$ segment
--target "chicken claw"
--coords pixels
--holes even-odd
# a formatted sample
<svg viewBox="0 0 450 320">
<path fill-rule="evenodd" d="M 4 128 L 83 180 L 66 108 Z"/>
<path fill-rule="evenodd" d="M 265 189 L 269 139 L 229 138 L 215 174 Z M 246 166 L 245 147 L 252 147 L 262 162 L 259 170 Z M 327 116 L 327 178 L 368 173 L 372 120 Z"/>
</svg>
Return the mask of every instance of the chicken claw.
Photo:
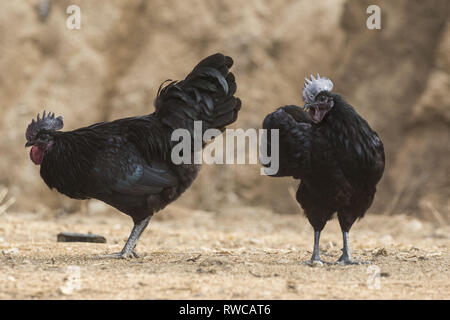
<svg viewBox="0 0 450 320">
<path fill-rule="evenodd" d="M 120 251 L 122 252 L 113 253 L 111 254 L 99 255 L 98 258 L 103 259 L 127 259 L 140 258 L 140 256 L 133 250 L 126 252 Z"/>
</svg>

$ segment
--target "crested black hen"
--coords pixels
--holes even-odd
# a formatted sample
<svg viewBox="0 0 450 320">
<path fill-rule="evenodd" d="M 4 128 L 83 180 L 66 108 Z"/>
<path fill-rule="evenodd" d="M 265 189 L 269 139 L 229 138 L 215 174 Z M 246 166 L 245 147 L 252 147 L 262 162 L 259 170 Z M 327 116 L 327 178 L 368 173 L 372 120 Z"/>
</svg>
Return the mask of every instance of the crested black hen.
<svg viewBox="0 0 450 320">
<path fill-rule="evenodd" d="M 236 120 L 241 106 L 241 100 L 235 97 L 236 87 L 235 78 L 229 70 L 233 64 L 233 59 L 218 53 L 203 59 L 183 81 L 171 81 L 166 87 L 161 86 L 155 101 L 155 112 L 147 115 L 100 123 L 72 131 L 62 132 L 63 119 L 52 114 L 44 114 L 31 122 L 26 131 L 27 147 L 31 145 L 30 158 L 35 164 L 40 166 L 40 174 L 47 185 L 72 198 L 79 199 L 95 198 L 112 206 L 133 218 L 134 226 L 129 238 L 121 252 L 108 256 L 120 258 L 138 257 L 134 249 L 139 237 L 147 226 L 152 215 L 179 197 L 191 184 L 196 177 L 200 166 L 188 163 L 174 164 L 171 158 L 171 152 L 176 142 L 170 138 L 175 129 L 187 129 L 193 138 L 194 121 L 201 121 L 203 132 L 213 127 L 222 131 Z"/>
<path fill-rule="evenodd" d="M 291 105 L 282 107 L 264 119 L 263 129 L 279 129 L 279 141 L 268 141 L 268 143 L 279 143 L 279 171 L 271 175 L 276 177 L 291 176 L 301 180 L 296 196 L 315 232 L 313 253 L 310 263 L 316 261 L 321 262 L 319 250 L 319 240 L 320 234 L 326 223 L 336 211 L 343 235 L 343 253 L 337 263 L 352 264 L 356 262 L 351 259 L 348 241 L 348 233 L 355 220 L 363 217 L 373 201 L 377 184 L 381 178 L 384 170 L 385 160 L 383 144 L 376 132 L 372 130 L 366 121 L 339 95 L 332 91 L 333 85 L 331 81 L 318 75 L 316 80 L 313 76 L 306 81 L 303 91 L 304 109 Z"/>
</svg>

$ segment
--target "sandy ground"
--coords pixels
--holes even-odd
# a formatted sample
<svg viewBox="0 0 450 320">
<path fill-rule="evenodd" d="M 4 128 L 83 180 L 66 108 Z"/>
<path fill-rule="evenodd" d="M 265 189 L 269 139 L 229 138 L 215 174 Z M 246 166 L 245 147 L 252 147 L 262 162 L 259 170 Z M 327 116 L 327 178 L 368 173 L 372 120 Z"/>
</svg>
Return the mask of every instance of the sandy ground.
<svg viewBox="0 0 450 320">
<path fill-rule="evenodd" d="M 449 247 L 450 228 L 402 216 L 390 216 L 368 215 L 354 226 L 350 235 L 354 257 L 371 263 L 367 265 L 347 266 L 332 265 L 310 266 L 300 263 L 310 258 L 313 234 L 308 222 L 302 215 L 279 215 L 260 208 L 246 208 L 224 209 L 219 212 L 192 211 L 173 206 L 154 217 L 136 249 L 142 258 L 130 260 L 102 260 L 95 255 L 120 251 L 132 226 L 130 218 L 110 210 L 107 214 L 74 214 L 55 217 L 48 214 L 4 213 L 0 219 L 0 299 L 370 299 L 450 299 Z M 322 259 L 333 262 L 340 256 L 341 236 L 337 220 L 329 222 L 322 236 Z M 67 243 L 56 243 L 56 234 L 63 231 L 103 234 L 107 239 L 107 244 Z"/>
</svg>

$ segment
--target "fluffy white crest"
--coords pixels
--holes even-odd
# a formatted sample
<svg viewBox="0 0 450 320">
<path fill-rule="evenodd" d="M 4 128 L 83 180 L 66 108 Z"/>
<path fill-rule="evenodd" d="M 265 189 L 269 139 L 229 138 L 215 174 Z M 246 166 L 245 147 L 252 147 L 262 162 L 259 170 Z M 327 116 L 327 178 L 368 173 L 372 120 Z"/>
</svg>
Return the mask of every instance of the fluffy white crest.
<svg viewBox="0 0 450 320">
<path fill-rule="evenodd" d="M 311 74 L 310 79 L 306 78 L 305 77 L 305 82 L 303 90 L 303 99 L 305 103 L 312 103 L 320 92 L 325 91 L 331 91 L 333 88 L 333 84 L 331 80 L 325 77 L 321 77 L 318 73 L 316 78 L 312 75 Z"/>
</svg>

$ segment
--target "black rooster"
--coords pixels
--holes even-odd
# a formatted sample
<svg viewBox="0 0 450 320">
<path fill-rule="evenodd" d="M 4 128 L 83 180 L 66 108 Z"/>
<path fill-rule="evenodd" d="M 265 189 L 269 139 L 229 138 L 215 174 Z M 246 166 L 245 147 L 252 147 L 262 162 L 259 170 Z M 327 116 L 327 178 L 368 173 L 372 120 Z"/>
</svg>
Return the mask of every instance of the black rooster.
<svg viewBox="0 0 450 320">
<path fill-rule="evenodd" d="M 138 257 L 134 250 L 140 236 L 148 224 L 152 215 L 179 197 L 191 184 L 196 177 L 201 166 L 187 163 L 176 165 L 171 161 L 171 150 L 175 143 L 170 136 L 175 129 L 185 128 L 193 135 L 194 121 L 201 121 L 203 129 L 215 128 L 223 131 L 225 127 L 236 120 L 241 106 L 241 101 L 235 97 L 236 85 L 234 75 L 228 71 L 233 64 L 232 58 L 219 54 L 215 54 L 201 61 L 183 81 L 174 81 L 165 86 L 161 85 L 155 103 L 155 112 L 151 114 L 95 124 L 88 127 L 66 132 L 57 131 L 63 128 L 63 119 L 52 114 L 38 116 L 37 121 L 33 120 L 26 130 L 27 147 L 31 146 L 30 157 L 35 164 L 40 166 L 40 174 L 47 185 L 72 198 L 79 199 L 95 198 L 104 202 L 131 216 L 134 222 L 134 227 L 122 251 L 107 257 L 126 258 Z"/>
<path fill-rule="evenodd" d="M 351 260 L 348 242 L 348 233 L 355 220 L 363 217 L 373 201 L 377 184 L 383 175 L 385 159 L 383 144 L 376 132 L 372 130 L 366 121 L 338 94 L 331 92 L 333 85 L 329 79 L 317 75 L 317 79 L 311 76 L 311 80 L 307 79 L 303 91 L 304 109 L 293 105 L 282 107 L 264 119 L 263 129 L 279 129 L 279 172 L 271 175 L 276 177 L 291 176 L 301 180 L 296 196 L 315 232 L 314 239 L 314 249 L 310 263 L 317 261 L 321 262 L 319 248 L 319 240 L 320 234 L 326 223 L 337 212 L 338 218 L 343 234 L 343 253 L 337 263 L 350 264 L 358 263 Z M 277 143 L 275 140 L 267 143 Z"/>
</svg>

